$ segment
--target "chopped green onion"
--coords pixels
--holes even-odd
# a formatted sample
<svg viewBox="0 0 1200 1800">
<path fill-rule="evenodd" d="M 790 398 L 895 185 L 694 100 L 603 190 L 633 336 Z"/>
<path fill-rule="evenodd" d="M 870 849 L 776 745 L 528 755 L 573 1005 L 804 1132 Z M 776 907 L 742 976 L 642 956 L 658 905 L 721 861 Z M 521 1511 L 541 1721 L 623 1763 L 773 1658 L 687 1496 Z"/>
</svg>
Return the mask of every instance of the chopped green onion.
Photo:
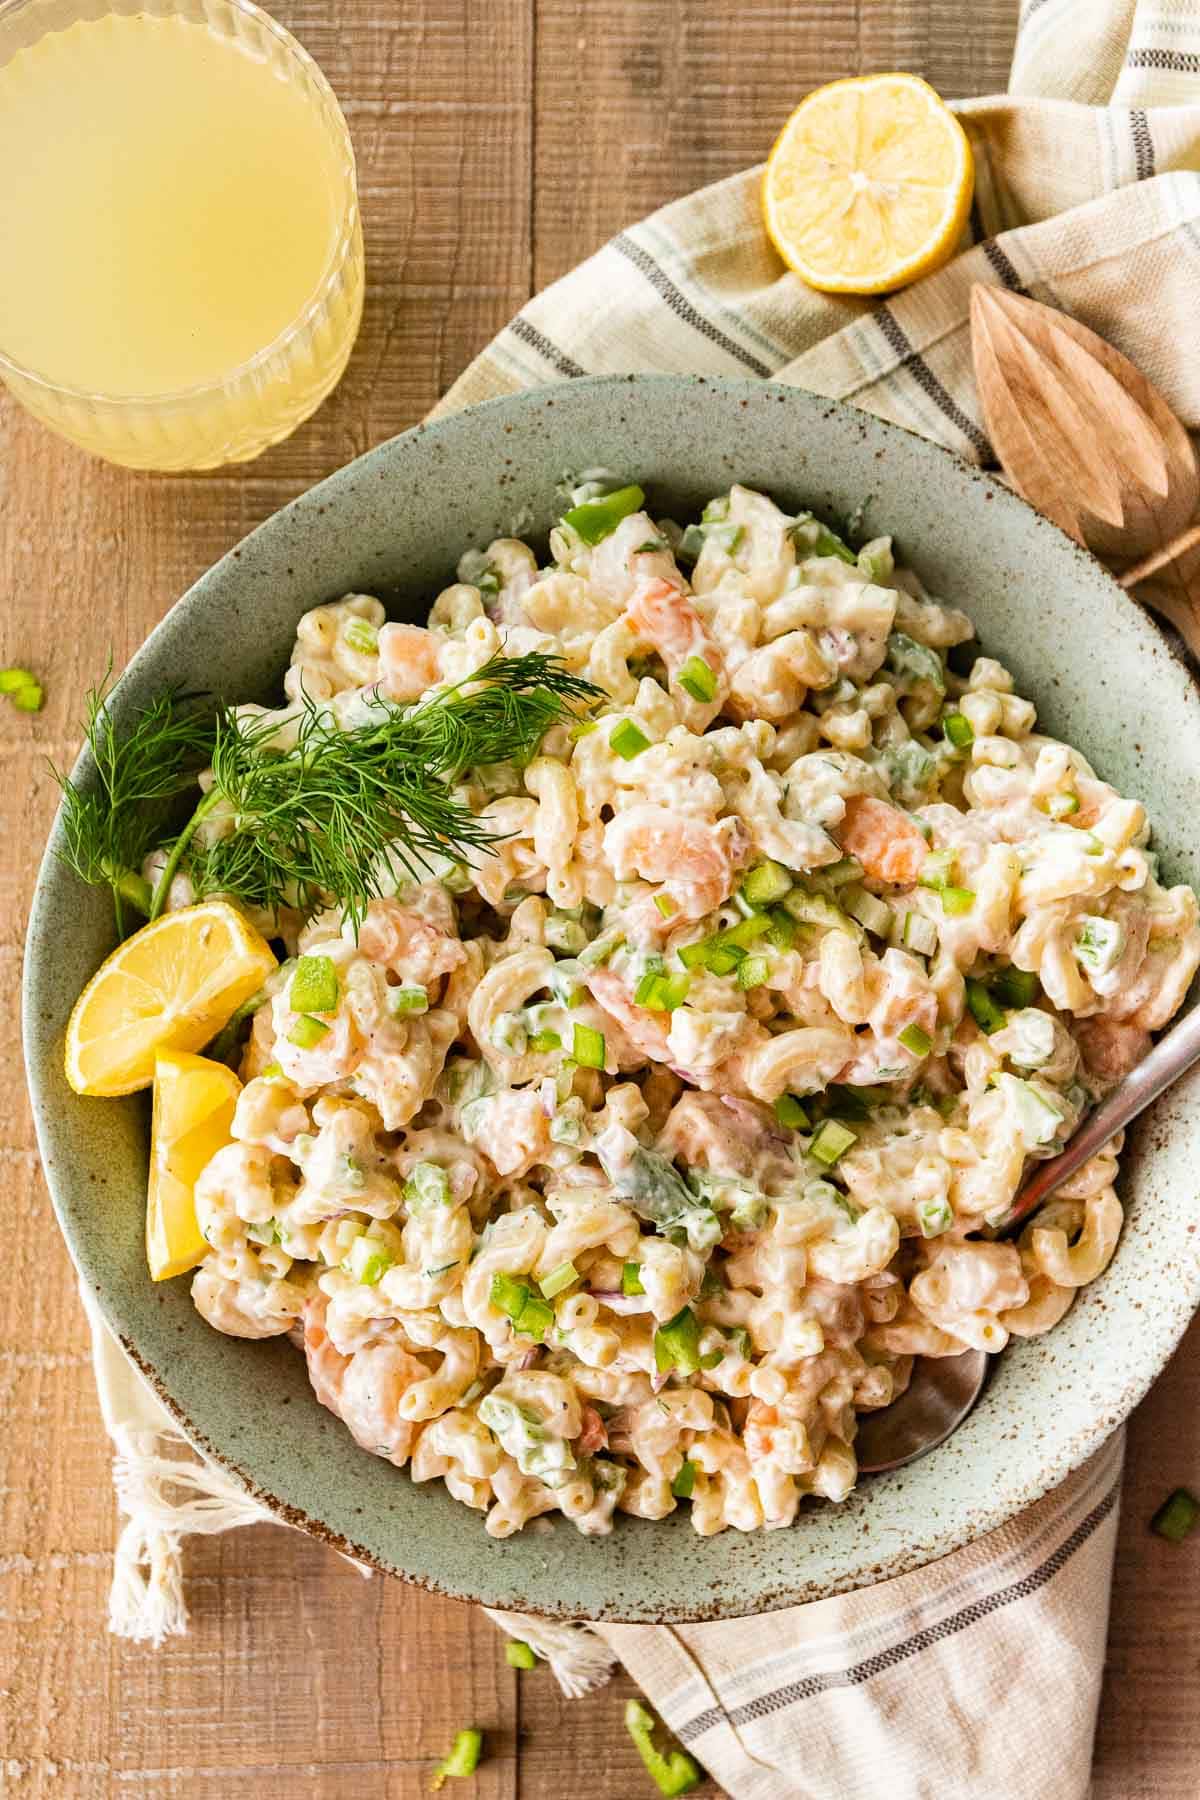
<svg viewBox="0 0 1200 1800">
<path fill-rule="evenodd" d="M 386 1247 L 364 1234 L 356 1238 L 351 1247 L 345 1266 L 349 1274 L 362 1285 L 371 1286 L 377 1284 L 384 1272 L 392 1265 L 393 1259 Z"/>
<path fill-rule="evenodd" d="M 338 1008 L 340 989 L 336 968 L 332 960 L 326 956 L 302 956 L 298 959 L 289 990 L 289 1004 L 296 1013 L 332 1013 Z"/>
<path fill-rule="evenodd" d="M 646 1006 L 650 1005 L 663 979 L 661 969 L 648 969 L 639 980 L 634 991 L 634 1003 L 639 1006 Z"/>
<path fill-rule="evenodd" d="M 306 1050 L 314 1048 L 330 1030 L 329 1025 L 323 1021 L 312 1017 L 301 1015 L 288 1034 L 288 1041 L 299 1049 Z"/>
<path fill-rule="evenodd" d="M 1020 1009 L 1033 1005 L 1039 990 L 1039 983 L 1036 974 L 1022 970 L 1010 965 L 998 972 L 989 984 L 992 994 L 1004 1005 Z"/>
<path fill-rule="evenodd" d="M 686 1793 L 699 1784 L 702 1775 L 699 1767 L 687 1753 L 678 1747 L 672 1748 L 665 1754 L 657 1749 L 652 1736 L 656 1723 L 655 1718 L 640 1700 L 632 1698 L 626 1702 L 624 1722 L 646 1768 L 661 1793 L 668 1798 Z"/>
<path fill-rule="evenodd" d="M 1187 1537 L 1200 1519 L 1200 1503 L 1190 1491 L 1184 1488 L 1177 1488 L 1155 1514 L 1151 1522 L 1151 1529 L 1169 1542 L 1180 1543 Z"/>
<path fill-rule="evenodd" d="M 899 1035 L 899 1041 L 902 1046 L 919 1058 L 927 1056 L 932 1046 L 932 1039 L 922 1027 L 914 1023 L 906 1027 Z"/>
<path fill-rule="evenodd" d="M 530 1671 L 536 1667 L 537 1657 L 529 1644 L 522 1640 L 510 1639 L 506 1646 L 506 1661 L 509 1666 L 517 1670 Z"/>
<path fill-rule="evenodd" d="M 451 1199 L 448 1173 L 437 1164 L 425 1160 L 415 1164 L 410 1171 L 403 1189 L 403 1199 L 410 1212 L 419 1212 L 430 1205 L 448 1205 Z"/>
<path fill-rule="evenodd" d="M 769 907 L 782 899 L 795 885 L 791 874 L 778 862 L 769 859 L 759 864 L 749 872 L 742 886 L 742 893 L 754 908 Z"/>
<path fill-rule="evenodd" d="M 654 903 L 664 920 L 672 917 L 678 909 L 677 902 L 668 894 L 664 892 L 654 896 Z"/>
<path fill-rule="evenodd" d="M 944 735 L 954 748 L 961 750 L 969 747 L 974 741 L 974 731 L 967 717 L 959 711 L 945 715 L 942 721 Z"/>
<path fill-rule="evenodd" d="M 573 1030 L 573 1059 L 581 1067 L 604 1070 L 606 1057 L 606 1045 L 604 1033 L 586 1025 L 575 1023 Z"/>
<path fill-rule="evenodd" d="M 1052 820 L 1061 821 L 1074 815 L 1080 808 L 1080 801 L 1074 793 L 1056 793 L 1047 796 L 1044 802 L 1043 809 Z"/>
<path fill-rule="evenodd" d="M 976 897 L 974 891 L 956 886 L 947 886 L 941 889 L 941 899 L 944 912 L 948 915 L 955 916 L 965 914 L 972 909 Z"/>
<path fill-rule="evenodd" d="M 586 501 L 563 514 L 563 523 L 572 528 L 585 544 L 593 547 L 611 534 L 625 517 L 639 510 L 643 505 L 645 496 L 642 489 L 634 484 L 605 495 Z"/>
<path fill-rule="evenodd" d="M 965 983 L 967 1005 L 976 1022 L 984 1033 L 989 1035 L 1004 1025 L 1006 1018 L 1005 1012 L 995 1001 L 982 981 L 969 977 Z"/>
<path fill-rule="evenodd" d="M 770 961 L 764 956 L 748 956 L 737 967 L 737 985 L 743 991 L 752 989 L 766 982 L 770 974 Z"/>
<path fill-rule="evenodd" d="M 696 1374 L 700 1366 L 700 1324 L 690 1307 L 685 1306 L 671 1320 L 654 1331 L 654 1351 L 656 1368 L 661 1373 L 677 1372 L 684 1375 Z"/>
<path fill-rule="evenodd" d="M 645 1290 L 640 1278 L 640 1264 L 630 1261 L 624 1263 L 622 1271 L 622 1293 L 629 1298 L 644 1294 Z"/>
<path fill-rule="evenodd" d="M 794 1095 L 785 1093 L 774 1102 L 775 1115 L 780 1124 L 787 1128 L 807 1130 L 810 1125 L 809 1115 L 800 1100 Z"/>
<path fill-rule="evenodd" d="M 544 1029 L 533 1034 L 528 1041 L 528 1048 L 536 1054 L 545 1054 L 561 1048 L 562 1042 L 560 1034 L 550 1029 Z"/>
<path fill-rule="evenodd" d="M 841 899 L 846 911 L 870 932 L 879 937 L 889 937 L 893 926 L 894 915 L 891 907 L 865 889 L 854 884 L 847 887 Z"/>
<path fill-rule="evenodd" d="M 573 1262 L 568 1261 L 559 1265 L 538 1283 L 542 1295 L 548 1300 L 552 1299 L 579 1278 L 579 1274 Z"/>
<path fill-rule="evenodd" d="M 623 719 L 613 730 L 609 739 L 610 748 L 624 760 L 630 761 L 650 747 L 651 740 L 643 733 L 636 723 L 629 719 Z"/>
<path fill-rule="evenodd" d="M 429 1010 L 429 1001 L 426 987 L 418 985 L 397 986 L 388 990 L 387 999 L 392 1015 L 399 1016 L 423 1014 Z"/>
<path fill-rule="evenodd" d="M 951 1227 L 954 1215 L 949 1203 L 944 1197 L 939 1196 L 918 1202 L 916 1209 L 916 1215 L 923 1237 L 930 1238 L 940 1235 Z"/>
<path fill-rule="evenodd" d="M 954 876 L 957 853 L 952 849 L 930 852 L 925 859 L 919 879 L 920 885 L 936 890 L 942 890 L 949 886 Z"/>
<path fill-rule="evenodd" d="M 635 990 L 635 1003 L 649 1010 L 669 1012 L 676 1010 L 686 997 L 690 987 L 690 978 L 687 974 L 668 976 L 663 973 L 650 970 L 641 978 Z"/>
<path fill-rule="evenodd" d="M 717 691 L 717 678 L 704 658 L 694 655 L 688 657 L 679 671 L 677 678 L 679 686 L 695 700 L 704 704 L 712 701 Z"/>
<path fill-rule="evenodd" d="M 368 655 L 377 654 L 379 647 L 379 637 L 377 629 L 366 620 L 359 618 L 354 618 L 347 623 L 343 635 L 346 642 L 352 649 L 361 654 Z"/>
<path fill-rule="evenodd" d="M 671 1485 L 671 1491 L 674 1497 L 681 1499 L 691 1499 L 694 1490 L 696 1471 L 696 1465 L 689 1459 L 685 1459 Z M 717 1361 L 722 1360 L 721 1354 L 717 1353 Z"/>
<path fill-rule="evenodd" d="M 1119 921 L 1099 915 L 1085 915 L 1073 946 L 1073 954 L 1081 966 L 1094 976 L 1103 976 L 1111 972 L 1123 954 L 1125 943 L 1125 932 Z"/>
<path fill-rule="evenodd" d="M 482 1733 L 479 1729 L 467 1729 L 457 1732 L 450 1752 L 438 1767 L 431 1783 L 431 1788 L 435 1791 L 439 1790 L 447 1778 L 464 1778 L 473 1774 L 478 1766 L 483 1742 Z"/>
<path fill-rule="evenodd" d="M 857 1134 L 835 1120 L 827 1119 L 821 1124 L 810 1145 L 810 1152 L 816 1159 L 827 1167 L 832 1167 L 857 1139 Z"/>
<path fill-rule="evenodd" d="M 18 666 L 0 670 L 0 694 L 8 697 L 19 710 L 31 713 L 39 711 L 44 703 L 44 690 L 32 672 Z"/>
</svg>

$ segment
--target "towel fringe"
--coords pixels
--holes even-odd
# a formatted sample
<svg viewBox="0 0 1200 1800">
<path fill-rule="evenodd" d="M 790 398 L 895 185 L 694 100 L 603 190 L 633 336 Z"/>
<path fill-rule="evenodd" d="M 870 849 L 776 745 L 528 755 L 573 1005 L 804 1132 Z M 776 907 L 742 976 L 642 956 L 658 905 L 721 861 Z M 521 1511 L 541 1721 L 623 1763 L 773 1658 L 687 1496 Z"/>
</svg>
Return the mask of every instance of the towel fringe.
<svg viewBox="0 0 1200 1800">
<path fill-rule="evenodd" d="M 496 1625 L 510 1636 L 527 1643 L 534 1652 L 548 1663 L 564 1695 L 571 1699 L 579 1698 L 607 1683 L 619 1661 L 603 1639 L 583 1623 L 559 1623 L 541 1618 L 484 1607 L 483 1611 Z"/>
</svg>

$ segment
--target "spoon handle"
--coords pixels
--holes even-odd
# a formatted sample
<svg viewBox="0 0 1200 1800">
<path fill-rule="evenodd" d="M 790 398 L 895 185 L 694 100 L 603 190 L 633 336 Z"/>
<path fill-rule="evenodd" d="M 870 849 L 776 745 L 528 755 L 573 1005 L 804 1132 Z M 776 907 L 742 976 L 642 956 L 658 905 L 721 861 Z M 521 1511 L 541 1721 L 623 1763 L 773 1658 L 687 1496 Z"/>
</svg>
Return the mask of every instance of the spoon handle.
<svg viewBox="0 0 1200 1800">
<path fill-rule="evenodd" d="M 1149 1105 L 1163 1091 L 1200 1060 L 1200 1006 L 1196 1007 L 1169 1031 L 1096 1110 L 1083 1122 L 1061 1154 L 1039 1164 L 1008 1211 L 991 1228 L 994 1235 L 1006 1233 L 1033 1211 L 1061 1183 Z"/>
</svg>

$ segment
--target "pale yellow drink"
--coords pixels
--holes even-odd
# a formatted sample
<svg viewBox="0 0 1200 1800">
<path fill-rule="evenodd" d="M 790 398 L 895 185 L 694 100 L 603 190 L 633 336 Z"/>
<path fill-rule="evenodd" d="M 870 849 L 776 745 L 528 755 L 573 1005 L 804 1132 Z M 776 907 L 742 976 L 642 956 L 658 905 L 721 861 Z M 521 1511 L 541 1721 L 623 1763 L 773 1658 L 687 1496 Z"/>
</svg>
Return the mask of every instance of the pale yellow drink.
<svg viewBox="0 0 1200 1800">
<path fill-rule="evenodd" d="M 137 467 L 202 467 L 255 454 L 312 411 L 341 374 L 357 329 L 362 302 L 362 255 L 350 147 L 341 115 L 320 73 L 281 29 L 252 7 L 232 3 L 208 25 L 164 11 L 81 19 L 6 54 L 6 10 L 0 10 L 0 324 L 0 372 L 31 409 L 86 448 Z M 35 20 L 38 0 L 20 11 Z"/>
</svg>

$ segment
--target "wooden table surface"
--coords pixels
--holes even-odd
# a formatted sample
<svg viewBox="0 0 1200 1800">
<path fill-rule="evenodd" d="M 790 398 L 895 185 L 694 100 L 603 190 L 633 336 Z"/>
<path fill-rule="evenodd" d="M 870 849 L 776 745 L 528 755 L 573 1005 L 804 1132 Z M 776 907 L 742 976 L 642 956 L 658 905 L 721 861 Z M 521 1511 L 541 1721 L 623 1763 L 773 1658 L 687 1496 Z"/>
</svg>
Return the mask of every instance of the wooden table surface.
<svg viewBox="0 0 1200 1800">
<path fill-rule="evenodd" d="M 86 460 L 0 400 L 0 660 L 33 665 L 47 682 L 47 709 L 34 719 L 0 708 L 0 993 L 13 1057 L 0 1093 L 0 1152 L 8 1249 L 0 1263 L 0 1792 L 17 1797 L 300 1800 L 408 1800 L 424 1792 L 431 1765 L 466 1721 L 486 1727 L 489 1755 L 471 1791 L 488 1799 L 556 1800 L 578 1788 L 597 1800 L 652 1793 L 621 1724 L 625 1679 L 581 1702 L 563 1702 L 545 1668 L 519 1677 L 505 1666 L 500 1634 L 472 1608 L 359 1574 L 313 1540 L 270 1526 L 194 1542 L 188 1554 L 192 1632 L 157 1652 L 106 1635 L 106 1602 L 116 1518 L 83 1321 L 41 1177 L 16 1056 L 19 971 L 28 895 L 55 798 L 43 758 L 73 755 L 82 693 L 112 653 L 119 667 L 193 578 L 258 522 L 328 472 L 418 419 L 515 308 L 629 221 L 683 192 L 762 159 L 791 104 L 819 81 L 877 68 L 912 68 L 951 96 L 1003 88 L 1018 5 L 1010 0 L 403 0 L 280 0 L 275 9 L 319 58 L 343 101 L 356 142 L 369 253 L 364 329 L 340 390 L 291 441 L 247 467 L 190 478 L 135 475 Z M 1133 1422 L 1096 1774 L 1096 1800 L 1195 1800 L 1200 1787 L 1200 1543 L 1176 1551 L 1146 1533 L 1146 1520 L 1174 1484 L 1200 1485 L 1200 1332 L 1195 1329 Z"/>
</svg>

